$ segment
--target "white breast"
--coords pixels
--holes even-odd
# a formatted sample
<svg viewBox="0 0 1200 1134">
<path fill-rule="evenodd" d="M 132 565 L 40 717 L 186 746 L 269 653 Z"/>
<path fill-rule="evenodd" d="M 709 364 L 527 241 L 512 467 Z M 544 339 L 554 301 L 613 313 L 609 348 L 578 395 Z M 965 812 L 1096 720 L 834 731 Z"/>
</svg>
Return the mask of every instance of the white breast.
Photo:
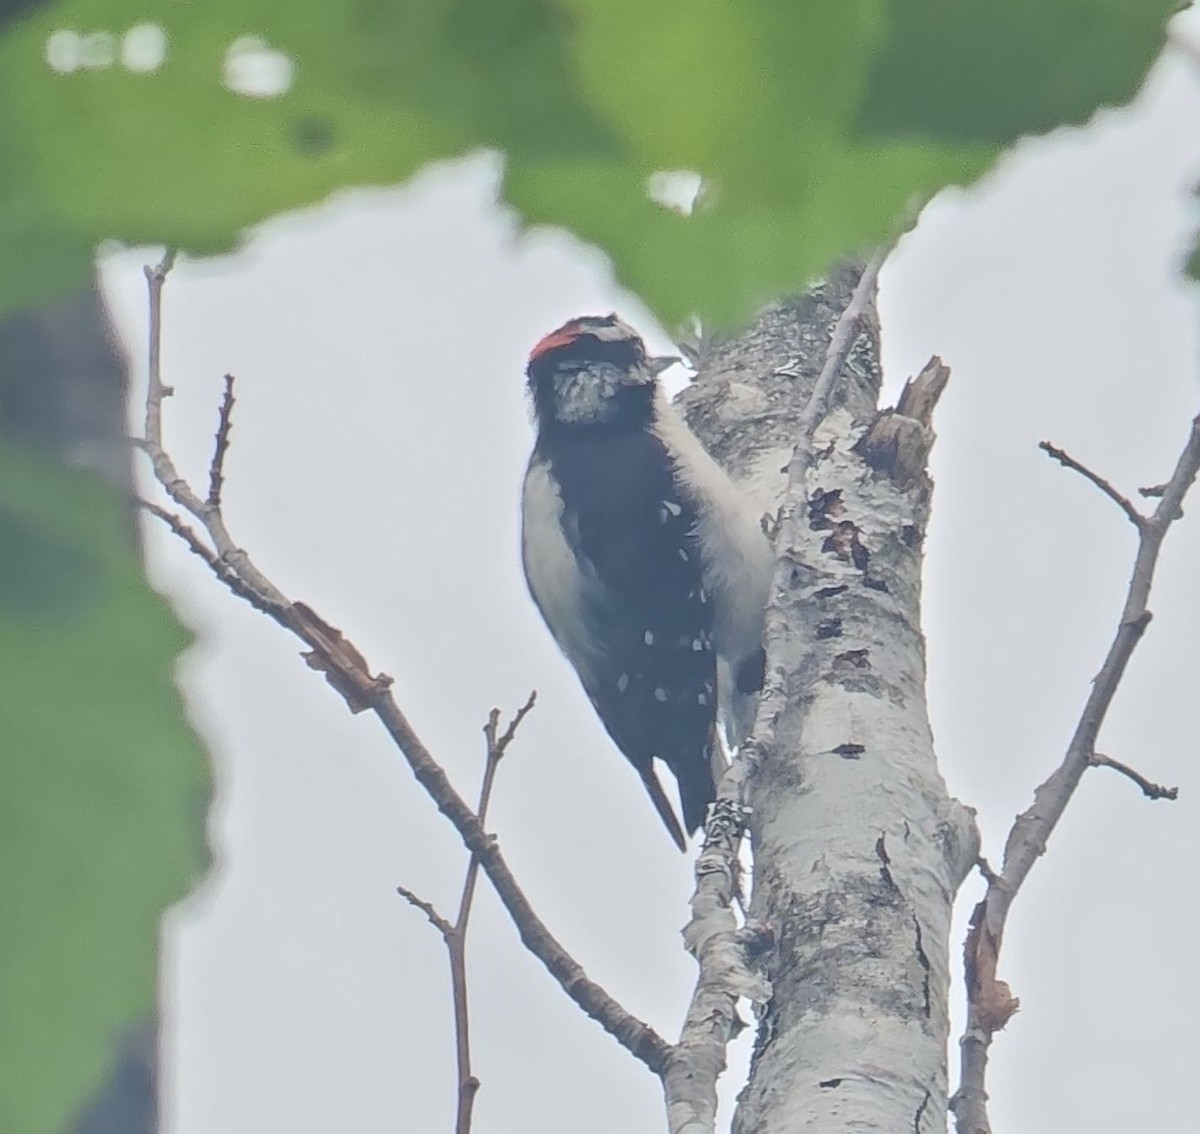
<svg viewBox="0 0 1200 1134">
<path fill-rule="evenodd" d="M 522 553 L 525 573 L 532 596 L 560 648 L 583 677 L 590 672 L 596 655 L 595 644 L 583 621 L 584 591 L 590 582 L 583 577 L 581 565 L 569 547 L 562 528 L 563 502 L 545 462 L 535 455 L 527 468 L 523 493 Z"/>
</svg>

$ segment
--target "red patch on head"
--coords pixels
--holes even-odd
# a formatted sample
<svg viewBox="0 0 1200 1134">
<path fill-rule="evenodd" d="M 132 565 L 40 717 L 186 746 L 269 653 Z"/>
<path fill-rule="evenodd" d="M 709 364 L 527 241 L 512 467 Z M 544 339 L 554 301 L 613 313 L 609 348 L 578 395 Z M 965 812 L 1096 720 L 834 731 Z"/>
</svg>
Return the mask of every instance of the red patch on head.
<svg viewBox="0 0 1200 1134">
<path fill-rule="evenodd" d="M 582 333 L 577 324 L 573 321 L 564 325 L 542 338 L 534 347 L 529 356 L 530 365 L 546 354 L 556 349 L 570 345 L 578 339 Z"/>
</svg>

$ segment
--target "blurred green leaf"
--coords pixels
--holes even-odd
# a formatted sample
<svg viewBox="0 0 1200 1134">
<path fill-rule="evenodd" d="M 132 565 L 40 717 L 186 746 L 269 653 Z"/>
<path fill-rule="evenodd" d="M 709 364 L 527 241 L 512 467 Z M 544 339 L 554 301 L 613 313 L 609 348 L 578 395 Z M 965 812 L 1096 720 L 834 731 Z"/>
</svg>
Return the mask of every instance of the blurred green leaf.
<svg viewBox="0 0 1200 1134">
<path fill-rule="evenodd" d="M 164 603 L 145 583 L 128 539 L 127 506 L 88 476 L 70 473 L 8 447 L 0 447 L 0 819 L 0 1097 L 0 1129 L 6 1134 L 49 1134 L 61 1128 L 86 1094 L 101 1080 L 111 1060 L 113 1041 L 134 1019 L 154 1011 L 159 921 L 164 908 L 185 894 L 207 861 L 202 824 L 210 790 L 206 764 L 171 679 L 175 658 L 189 642 Z"/>
<path fill-rule="evenodd" d="M 572 216 L 571 230 L 615 255 L 625 283 L 639 295 L 654 297 L 657 313 L 671 325 L 697 309 L 727 324 L 749 316 L 765 302 L 819 276 L 829 265 L 848 251 L 866 254 L 895 234 L 896 218 L 907 216 L 907 208 L 950 181 L 970 181 L 986 168 L 994 152 L 988 148 L 946 150 L 897 144 L 886 147 L 851 149 L 830 155 L 823 176 L 792 204 L 771 204 L 721 193 L 715 208 L 700 207 L 690 218 L 655 204 L 646 197 L 644 179 L 623 165 L 599 163 L 512 163 L 505 178 L 505 194 L 530 220 L 564 224 Z"/>
<path fill-rule="evenodd" d="M 1147 67 L 1164 45 L 1166 20 L 1183 6 L 1176 0 L 892 0 L 889 33 L 875 61 L 859 124 L 870 132 L 1007 144 L 1022 135 L 1086 121 L 1098 107 L 1125 103 L 1138 91 Z"/>
<path fill-rule="evenodd" d="M 282 210 L 314 202 L 342 185 L 398 182 L 426 162 L 487 144 L 507 153 L 510 197 L 529 221 L 555 223 L 602 244 L 621 276 L 668 320 L 694 309 L 713 322 L 730 322 L 769 296 L 801 286 L 838 257 L 895 235 L 938 187 L 977 178 L 1004 143 L 1131 98 L 1163 40 L 1163 27 L 1177 0 L 627 0 L 246 0 L 164 5 L 146 0 L 62 0 L 33 11 L 0 38 L 0 306 L 79 279 L 84 254 L 102 239 L 175 243 L 195 253 L 227 249 L 246 226 Z M 660 170 L 700 173 L 711 190 L 704 213 L 686 221 L 647 199 L 646 180 Z M 150 20 L 165 29 L 169 49 L 161 69 L 141 74 L 123 65 L 127 31 Z M 112 64 L 54 71 L 46 62 L 50 44 L 60 70 L 72 59 L 54 32 L 87 35 L 94 57 L 107 41 Z M 251 97 L 228 88 L 255 66 L 292 77 L 276 97 Z M 230 50 L 249 35 L 262 41 L 235 67 Z"/>
</svg>

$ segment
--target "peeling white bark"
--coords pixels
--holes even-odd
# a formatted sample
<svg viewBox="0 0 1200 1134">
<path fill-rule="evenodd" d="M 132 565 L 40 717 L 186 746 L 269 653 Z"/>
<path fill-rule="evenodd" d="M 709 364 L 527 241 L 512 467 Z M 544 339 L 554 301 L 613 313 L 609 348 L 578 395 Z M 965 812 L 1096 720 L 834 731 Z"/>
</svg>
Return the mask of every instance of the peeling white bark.
<svg viewBox="0 0 1200 1134">
<path fill-rule="evenodd" d="M 936 766 L 924 697 L 924 646 L 919 626 L 920 541 L 928 516 L 928 490 L 923 480 L 904 490 L 886 473 L 873 472 L 854 448 L 859 436 L 847 412 L 838 410 L 816 433 L 816 459 L 804 488 L 810 507 L 791 554 L 793 583 L 780 655 L 790 696 L 776 727 L 776 746 L 750 785 L 755 856 L 753 915 L 774 928 L 778 943 L 766 966 L 775 994 L 760 1023 L 751 1079 L 734 1128 L 746 1134 L 804 1130 L 941 1131 L 946 1129 L 949 929 L 954 895 L 978 853 L 970 814 L 949 798 Z"/>
<path fill-rule="evenodd" d="M 832 412 L 816 435 L 815 458 L 806 473 L 790 546 L 776 548 L 788 571 L 768 643 L 770 674 L 784 695 L 756 767 L 745 769 L 755 863 L 751 916 L 769 932 L 772 943 L 759 960 L 772 992 L 762 1011 L 750 1078 L 733 1124 L 737 1134 L 815 1131 L 943 1132 L 947 1109 L 948 939 L 954 894 L 978 854 L 971 813 L 949 798 L 936 766 L 924 697 L 924 646 L 919 620 L 921 541 L 928 518 L 931 488 L 922 466 L 933 436 L 926 423 L 933 393 L 877 420 L 878 330 L 872 316 L 855 344 Z M 846 306 L 856 273 L 846 273 L 797 304 L 773 307 L 744 339 L 712 350 L 699 383 L 684 395 L 689 421 L 727 468 L 774 514 L 794 438 L 789 434 L 809 396 L 838 315 Z M 732 981 L 708 1018 L 729 1032 L 734 1003 Z M 707 1107 L 694 1104 L 695 1131 L 713 1130 Z M 922 377 L 923 392 L 945 381 L 941 368 Z M 720 933 L 726 946 L 735 939 L 728 925 Z M 692 1132 L 672 1115 L 671 1130 Z"/>
</svg>

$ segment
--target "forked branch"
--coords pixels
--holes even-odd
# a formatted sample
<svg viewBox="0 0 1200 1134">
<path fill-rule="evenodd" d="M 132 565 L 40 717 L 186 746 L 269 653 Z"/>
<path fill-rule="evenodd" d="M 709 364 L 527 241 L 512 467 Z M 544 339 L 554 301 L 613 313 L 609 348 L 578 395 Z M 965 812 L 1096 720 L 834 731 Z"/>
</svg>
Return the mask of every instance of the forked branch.
<svg viewBox="0 0 1200 1134">
<path fill-rule="evenodd" d="M 1100 753 L 1094 753 L 1090 761 L 1090 766 L 1107 767 L 1126 777 L 1139 787 L 1147 798 L 1153 800 L 1167 800 L 1174 801 L 1178 799 L 1179 789 L 1175 786 L 1168 787 L 1151 781 L 1128 765 Z"/>
<path fill-rule="evenodd" d="M 1137 529 L 1141 530 L 1147 519 L 1127 497 L 1122 494 L 1107 480 L 1059 448 L 1047 441 L 1041 441 L 1038 447 L 1065 467 L 1077 472 L 1094 485 L 1120 508 Z"/>
<path fill-rule="evenodd" d="M 162 288 L 174 262 L 170 252 L 156 267 L 146 267 L 149 295 L 149 365 L 144 436 L 134 442 L 147 454 L 159 484 L 176 505 L 195 520 L 207 542 L 179 516 L 153 504 L 148 510 L 162 520 L 203 559 L 218 580 L 299 638 L 307 647 L 303 655 L 309 666 L 322 672 L 353 712 L 370 711 L 380 720 L 422 787 L 454 826 L 473 859 L 488 876 L 527 948 L 538 958 L 572 1000 L 654 1073 L 661 1075 L 671 1048 L 651 1027 L 635 1017 L 587 975 L 536 914 L 513 875 L 495 839 L 486 833 L 478 815 L 455 790 L 442 768 L 416 734 L 392 694 L 392 678 L 371 671 L 360 651 L 339 631 L 304 603 L 293 601 L 258 568 L 249 555 L 234 542 L 226 526 L 220 501 L 224 459 L 229 443 L 232 379 L 228 379 L 215 450 L 209 472 L 209 494 L 203 499 L 179 473 L 162 440 L 162 401 L 171 392 L 161 379 Z M 508 731 L 496 743 L 508 743 Z"/>
<path fill-rule="evenodd" d="M 1005 927 L 1011 905 L 1065 810 L 1088 767 L 1109 766 L 1129 776 L 1152 798 L 1175 799 L 1176 791 L 1152 783 L 1128 767 L 1095 752 L 1098 734 L 1127 666 L 1152 617 L 1147 604 L 1162 544 L 1171 525 L 1182 515 L 1182 502 L 1200 470 L 1200 416 L 1196 417 L 1170 480 L 1154 493 L 1160 500 L 1152 515 L 1142 515 L 1105 480 L 1049 444 L 1041 445 L 1053 458 L 1083 475 L 1118 505 L 1138 529 L 1139 539 L 1132 572 L 1116 633 L 1092 687 L 1064 757 L 1058 768 L 1037 788 L 1032 805 L 1017 818 L 1007 838 L 1001 872 L 990 875 L 984 899 L 976 906 L 965 946 L 969 1020 L 961 1041 L 962 1063 L 960 1086 L 952 1101 L 958 1134 L 991 1134 L 986 1105 L 986 1073 L 990 1046 L 995 1032 L 1004 1026 L 1018 1006 L 1007 985 L 996 976 Z"/>
<path fill-rule="evenodd" d="M 441 936 L 446 946 L 450 971 L 455 1037 L 457 1080 L 455 1134 L 470 1134 L 474 1104 L 481 1083 L 472 1071 L 466 957 L 467 930 L 477 883 L 479 862 L 475 855 L 471 855 L 468 862 L 456 917 L 453 923 L 440 914 L 433 905 L 406 888 L 398 886 L 397 891 L 409 904 L 422 911 Z M 480 824 L 484 824 L 499 763 L 517 730 L 536 702 L 535 690 L 511 720 L 503 734 L 498 733 L 500 710 L 493 709 L 483 730 L 486 741 L 486 756 L 476 816 Z"/>
</svg>

